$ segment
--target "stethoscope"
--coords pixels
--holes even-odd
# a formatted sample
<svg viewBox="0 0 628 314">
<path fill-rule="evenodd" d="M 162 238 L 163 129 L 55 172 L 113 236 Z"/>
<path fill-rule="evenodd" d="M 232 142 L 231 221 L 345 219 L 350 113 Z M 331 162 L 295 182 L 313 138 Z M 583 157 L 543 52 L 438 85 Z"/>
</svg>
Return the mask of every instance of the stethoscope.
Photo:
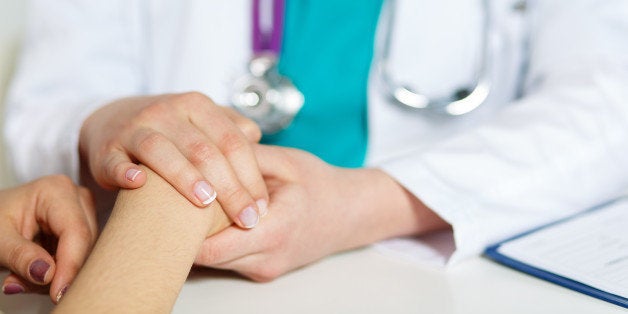
<svg viewBox="0 0 628 314">
<path fill-rule="evenodd" d="M 304 96 L 289 79 L 278 73 L 277 67 L 283 33 L 285 0 L 253 0 L 252 35 L 253 56 L 248 66 L 248 73 L 235 82 L 231 100 L 233 106 L 241 113 L 257 122 L 264 134 L 276 133 L 288 127 L 304 104 Z M 399 83 L 392 76 L 389 69 L 389 64 L 396 0 L 386 0 L 380 16 L 383 21 L 378 32 L 382 33 L 381 44 L 376 45 L 374 53 L 377 68 L 385 92 L 393 101 L 406 107 L 453 116 L 463 115 L 476 109 L 485 101 L 491 89 L 491 80 L 492 67 L 490 61 L 493 57 L 495 48 L 489 39 L 495 35 L 491 22 L 488 0 L 483 0 L 484 14 L 480 64 L 474 87 L 459 89 L 447 97 L 431 98 Z"/>
</svg>

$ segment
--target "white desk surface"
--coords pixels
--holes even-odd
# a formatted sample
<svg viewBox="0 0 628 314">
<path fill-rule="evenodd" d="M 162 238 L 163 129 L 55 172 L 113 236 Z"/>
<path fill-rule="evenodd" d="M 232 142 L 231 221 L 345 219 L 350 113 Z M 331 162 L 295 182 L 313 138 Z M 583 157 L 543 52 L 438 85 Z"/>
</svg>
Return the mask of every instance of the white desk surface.
<svg viewBox="0 0 628 314">
<path fill-rule="evenodd" d="M 186 282 L 173 313 L 388 313 L 500 313 L 578 313 L 597 314 L 628 313 L 628 310 L 552 284 L 504 267 L 484 258 L 476 258 L 458 265 L 449 270 L 436 269 L 385 255 L 372 247 L 329 257 L 317 263 L 291 273 L 272 282 L 261 284 L 248 281 L 228 273 L 209 270 L 195 271 Z M 0 313 L 48 313 L 53 306 L 46 295 L 6 296 L 0 294 Z M 0 277 L 4 277 L 7 272 L 0 272 Z"/>
</svg>

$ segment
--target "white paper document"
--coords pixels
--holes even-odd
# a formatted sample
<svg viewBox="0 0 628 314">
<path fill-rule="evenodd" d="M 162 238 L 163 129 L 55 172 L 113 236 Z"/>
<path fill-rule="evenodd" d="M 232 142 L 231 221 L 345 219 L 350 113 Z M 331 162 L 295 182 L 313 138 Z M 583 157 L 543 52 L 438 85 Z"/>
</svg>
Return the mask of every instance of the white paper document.
<svg viewBox="0 0 628 314">
<path fill-rule="evenodd" d="M 513 240 L 505 242 L 498 248 L 498 252 L 511 258 L 540 269 L 562 276 L 600 290 L 626 298 L 628 297 L 628 199 L 622 199 L 603 207 L 583 213 L 575 217 L 538 230 Z"/>
</svg>

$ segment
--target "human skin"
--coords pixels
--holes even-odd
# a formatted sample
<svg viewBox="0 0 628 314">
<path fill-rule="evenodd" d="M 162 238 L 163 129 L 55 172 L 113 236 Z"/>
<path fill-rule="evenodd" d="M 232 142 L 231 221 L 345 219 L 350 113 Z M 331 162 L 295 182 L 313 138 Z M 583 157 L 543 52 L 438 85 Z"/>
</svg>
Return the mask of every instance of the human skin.
<svg viewBox="0 0 628 314">
<path fill-rule="evenodd" d="M 231 228 L 220 234 L 205 241 L 196 261 L 199 265 L 234 270 L 256 281 L 269 281 L 289 271 L 312 262 L 333 253 L 366 245 L 387 238 L 406 235 L 418 235 L 449 227 L 446 223 L 392 178 L 379 169 L 346 169 L 334 167 L 303 151 L 276 147 L 250 144 L 254 160 L 249 158 L 230 165 L 246 173 L 260 173 L 268 192 L 272 218 L 263 220 L 266 226 L 258 226 L 251 232 L 237 228 Z M 132 98 L 113 103 L 96 112 L 93 116 L 106 115 L 116 118 L 124 113 L 113 114 L 115 108 L 138 108 L 131 118 L 123 119 L 131 122 L 130 126 L 107 127 L 114 130 L 123 130 L 121 134 L 113 135 L 114 139 L 134 138 L 132 134 L 124 134 L 125 128 L 143 136 L 144 129 L 136 127 L 154 123 L 153 118 L 167 116 L 163 113 L 172 110 L 169 102 L 180 102 L 180 106 L 187 108 L 186 104 L 200 102 L 204 96 L 194 93 L 185 95 L 168 95 L 174 99 L 148 98 Z M 155 142 L 150 145 L 138 145 L 147 149 L 142 153 L 148 156 L 158 156 L 169 151 L 161 146 L 168 146 L 167 141 Z M 91 129 L 96 131 L 108 128 L 92 125 L 108 120 L 101 117 L 95 122 L 89 119 L 85 122 L 81 136 L 81 142 L 90 143 L 82 138 Z M 187 177 L 196 170 L 174 166 L 174 172 L 167 174 L 159 173 L 165 178 Z M 81 147 L 82 156 L 97 156 L 99 153 L 85 153 L 88 149 Z M 177 123 L 163 122 L 172 129 L 176 129 Z M 215 124 L 213 129 L 206 132 L 222 132 Z M 180 152 L 172 152 L 175 160 L 180 159 Z M 92 175 L 97 178 L 98 169 L 91 168 Z M 152 163 L 147 164 L 157 172 L 159 167 Z M 158 128 L 164 135 L 172 130 Z M 119 177 L 122 171 L 110 171 Z M 218 200 L 223 204 L 219 189 Z M 231 112 L 235 120 L 238 115 Z M 89 165 L 98 164 L 90 160 Z M 228 192 L 231 196 L 240 194 Z M 100 146 L 107 147 L 103 141 Z"/>
<path fill-rule="evenodd" d="M 206 240 L 196 260 L 199 265 L 234 270 L 256 281 L 269 281 L 289 271 L 334 253 L 366 245 L 387 238 L 409 235 L 419 235 L 446 228 L 448 224 L 383 171 L 376 169 L 350 169 L 335 167 L 304 151 L 274 146 L 256 145 L 255 150 L 261 171 L 266 181 L 270 196 L 269 213 L 264 222 L 254 229 L 247 231 L 232 227 Z"/>
<path fill-rule="evenodd" d="M 67 176 L 55 175 L 41 178 L 20 186 L 0 191 L 0 265 L 11 269 L 11 274 L 4 279 L 2 286 L 3 294 L 14 294 L 36 292 L 48 292 L 54 303 L 63 294 L 63 290 L 71 283 L 86 259 L 97 237 L 96 215 L 91 195 L 87 189 L 76 185 Z"/>
<path fill-rule="evenodd" d="M 207 207 L 201 209 L 191 203 L 162 178 L 147 168 L 140 168 L 147 176 L 146 184 L 141 188 L 129 190 L 121 190 L 108 222 L 83 268 L 55 310 L 54 313 L 169 313 L 187 276 L 202 243 L 207 236 L 215 233 L 232 224 L 216 200 Z"/>
<path fill-rule="evenodd" d="M 145 165 L 161 176 L 190 201 L 200 207 L 207 206 L 217 191 L 217 198 L 230 218 L 242 228 L 253 228 L 267 211 L 268 196 L 265 184 L 257 166 L 257 162 L 250 143 L 258 142 L 262 134 L 256 124 L 231 109 L 216 105 L 211 99 L 201 93 L 188 93 L 131 97 L 114 101 L 93 112 L 83 123 L 79 138 L 79 150 L 82 161 L 98 184 L 105 189 L 127 188 L 131 189 L 141 187 L 147 180 L 145 172 L 141 171 L 137 163 Z"/>
</svg>

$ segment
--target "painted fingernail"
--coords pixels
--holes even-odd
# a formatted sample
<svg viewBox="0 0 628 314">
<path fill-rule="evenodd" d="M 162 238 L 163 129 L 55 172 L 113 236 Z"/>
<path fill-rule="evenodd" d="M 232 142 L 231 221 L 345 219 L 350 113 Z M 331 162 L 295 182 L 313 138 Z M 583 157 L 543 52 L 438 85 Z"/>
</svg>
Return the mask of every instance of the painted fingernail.
<svg viewBox="0 0 628 314">
<path fill-rule="evenodd" d="M 217 195 L 215 191 L 210 186 L 207 182 L 203 181 L 200 181 L 196 183 L 194 187 L 194 191 L 195 195 L 202 204 L 207 205 L 214 201 L 215 200 Z"/>
<path fill-rule="evenodd" d="M 56 298 L 56 302 L 59 303 L 61 299 L 65 294 L 66 293 L 68 288 L 69 288 L 69 285 L 66 285 L 57 293 Z"/>
<path fill-rule="evenodd" d="M 246 207 L 238 216 L 238 217 L 243 227 L 249 229 L 254 227 L 258 224 L 259 220 L 259 216 L 256 210 L 252 207 Z"/>
<path fill-rule="evenodd" d="M 130 168 L 132 169 L 128 169 L 125 174 L 125 178 L 130 182 L 134 182 L 137 177 L 142 171 L 136 169 Z"/>
<path fill-rule="evenodd" d="M 18 284 L 11 283 L 6 285 L 3 288 L 3 293 L 6 295 L 10 295 L 24 293 L 25 291 L 24 287 Z"/>
<path fill-rule="evenodd" d="M 29 273 L 31 277 L 31 278 L 40 283 L 44 283 L 46 275 L 50 267 L 50 265 L 46 262 L 44 260 L 38 259 L 30 265 L 29 269 Z"/>
<path fill-rule="evenodd" d="M 262 199 L 259 199 L 261 200 L 256 201 L 256 203 L 258 207 L 260 216 L 263 217 L 267 215 L 268 213 L 268 204 L 266 200 Z"/>
</svg>

